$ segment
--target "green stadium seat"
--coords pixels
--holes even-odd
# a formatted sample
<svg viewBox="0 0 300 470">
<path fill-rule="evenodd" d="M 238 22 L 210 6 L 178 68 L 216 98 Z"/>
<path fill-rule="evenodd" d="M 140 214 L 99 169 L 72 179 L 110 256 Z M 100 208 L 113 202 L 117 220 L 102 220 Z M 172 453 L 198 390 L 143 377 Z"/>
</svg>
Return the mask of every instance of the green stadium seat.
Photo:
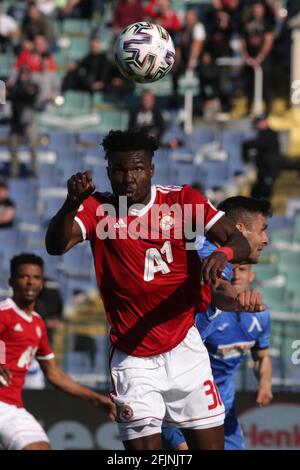
<svg viewBox="0 0 300 470">
<path fill-rule="evenodd" d="M 299 290 L 295 290 L 293 293 L 293 296 L 291 304 L 292 310 L 294 312 L 300 312 L 300 292 Z"/>
<path fill-rule="evenodd" d="M 295 292 L 299 290 L 300 278 L 300 266 L 289 266 L 289 269 L 285 272 L 287 284 L 286 285 L 288 292 Z"/>
<path fill-rule="evenodd" d="M 264 281 L 270 279 L 275 276 L 276 276 L 277 272 L 277 266 L 273 264 L 258 264 L 253 267 L 253 269 L 257 281 Z"/>
<path fill-rule="evenodd" d="M 272 243 L 280 241 L 291 242 L 292 244 L 293 238 L 293 233 L 294 233 L 293 229 L 276 229 L 278 230 L 273 230 L 270 237 Z"/>
<path fill-rule="evenodd" d="M 290 267 L 296 266 L 300 266 L 300 250 L 299 252 L 288 250 L 279 250 L 278 253 L 278 266 L 279 270 L 283 272 L 287 272 L 288 271 Z"/>
<path fill-rule="evenodd" d="M 101 116 L 100 132 L 104 132 L 104 133 L 108 132 L 112 129 L 118 130 L 117 129 L 123 130 L 127 129 L 129 120 L 129 115 L 127 111 L 123 111 L 117 110 L 119 111 L 105 111 L 101 112 L 100 116 Z"/>
<path fill-rule="evenodd" d="M 289 310 L 289 304 L 287 300 L 285 298 L 285 286 L 263 286 L 261 289 L 262 294 L 263 302 L 269 306 L 270 310 L 282 311 Z"/>
<path fill-rule="evenodd" d="M 76 19 L 65 19 L 63 23 L 63 33 L 67 35 L 75 35 L 84 34 L 88 36 L 90 35 L 90 21 L 88 20 Z"/>
<path fill-rule="evenodd" d="M 89 39 L 85 37 L 73 37 L 71 40 L 70 44 L 70 48 L 68 49 L 68 53 L 71 60 L 79 60 L 81 59 L 88 54 L 89 50 Z"/>
</svg>

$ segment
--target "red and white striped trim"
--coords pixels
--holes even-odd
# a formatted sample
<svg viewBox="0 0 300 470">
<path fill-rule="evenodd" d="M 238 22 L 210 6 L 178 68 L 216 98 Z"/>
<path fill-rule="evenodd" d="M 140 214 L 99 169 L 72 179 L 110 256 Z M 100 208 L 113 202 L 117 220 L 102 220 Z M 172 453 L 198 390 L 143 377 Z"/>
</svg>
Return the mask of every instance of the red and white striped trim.
<svg viewBox="0 0 300 470">
<path fill-rule="evenodd" d="M 49 360 L 54 359 L 55 356 L 54 353 L 51 353 L 45 356 L 36 356 L 36 359 L 41 360 Z"/>
<path fill-rule="evenodd" d="M 156 185 L 156 189 L 162 193 L 166 194 L 175 191 L 173 192 L 178 192 L 182 190 L 183 188 L 180 186 L 171 186 L 165 185 L 167 186 L 160 185 Z"/>
<path fill-rule="evenodd" d="M 206 234 L 211 228 L 225 213 L 222 211 L 218 211 L 213 218 L 209 221 L 205 227 L 204 231 L 205 233 Z"/>
</svg>

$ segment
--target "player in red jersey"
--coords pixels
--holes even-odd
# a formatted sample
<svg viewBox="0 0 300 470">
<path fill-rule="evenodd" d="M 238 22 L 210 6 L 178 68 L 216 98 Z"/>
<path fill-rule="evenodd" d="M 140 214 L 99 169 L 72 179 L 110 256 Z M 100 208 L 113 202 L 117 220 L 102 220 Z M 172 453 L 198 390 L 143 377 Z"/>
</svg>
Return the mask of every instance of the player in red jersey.
<svg viewBox="0 0 300 470">
<path fill-rule="evenodd" d="M 199 309 L 200 278 L 201 266 L 197 253 L 187 245 L 193 238 L 188 228 L 197 226 L 222 246 L 203 262 L 202 275 L 205 282 L 216 282 L 218 275 L 229 261 L 246 261 L 250 250 L 249 244 L 222 212 L 215 209 L 201 194 L 189 187 L 151 185 L 154 168 L 152 158 L 157 146 L 155 139 L 144 131 L 135 129 L 126 132 L 112 131 L 103 141 L 108 163 L 108 173 L 113 193 L 96 193 L 90 172 L 78 173 L 68 180 L 68 196 L 63 206 L 50 222 L 46 238 L 47 251 L 53 255 L 61 255 L 83 240 L 89 240 L 93 254 L 97 280 L 111 328 L 110 338 L 112 343 L 111 368 L 114 390 L 113 396 L 118 408 L 120 432 L 126 449 L 161 449 L 161 421 L 165 417 L 182 428 L 190 447 L 196 449 L 223 449 L 224 409 L 213 383 L 207 352 L 194 325 L 194 315 Z M 203 304 L 209 304 L 211 298 L 207 298 Z"/>
<path fill-rule="evenodd" d="M 91 390 L 76 383 L 55 364 L 54 355 L 49 345 L 45 325 L 42 319 L 34 310 L 36 299 L 43 286 L 43 260 L 39 257 L 32 254 L 21 254 L 11 259 L 11 273 L 10 284 L 13 290 L 13 297 L 0 302 L 0 442 L 5 449 L 20 450 L 51 450 L 50 443 L 43 429 L 35 419 L 23 406 L 21 394 L 26 374 L 33 358 L 37 358 L 48 381 L 57 388 L 72 395 L 88 401 L 102 409 L 113 421 L 115 417 L 115 407 L 110 398 Z"/>
</svg>

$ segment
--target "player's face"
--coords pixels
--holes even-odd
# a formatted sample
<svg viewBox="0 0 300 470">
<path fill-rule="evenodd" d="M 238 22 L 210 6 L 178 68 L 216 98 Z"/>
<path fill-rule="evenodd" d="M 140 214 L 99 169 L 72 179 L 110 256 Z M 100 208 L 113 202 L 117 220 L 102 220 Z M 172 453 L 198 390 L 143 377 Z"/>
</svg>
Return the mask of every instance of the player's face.
<svg viewBox="0 0 300 470">
<path fill-rule="evenodd" d="M 242 230 L 243 235 L 247 238 L 251 247 L 251 252 L 249 257 L 249 261 L 254 264 L 258 262 L 260 254 L 264 246 L 269 243 L 269 239 L 267 234 L 267 230 L 268 226 L 266 217 L 262 214 L 250 215 L 250 220 L 246 227 Z"/>
<path fill-rule="evenodd" d="M 249 284 L 254 281 L 254 274 L 251 269 L 251 265 L 236 265 L 233 270 L 233 274 L 231 282 L 232 284 L 236 289 L 238 293 L 239 294 L 245 291 L 249 288 Z"/>
<path fill-rule="evenodd" d="M 16 276 L 9 281 L 13 289 L 14 298 L 22 303 L 30 303 L 35 301 L 43 287 L 43 271 L 41 267 L 37 265 L 31 264 L 23 264 L 18 267 Z"/>
<path fill-rule="evenodd" d="M 137 203 L 146 204 L 150 201 L 151 191 L 151 179 L 154 173 L 154 167 L 151 162 L 148 152 L 141 150 L 137 150 L 135 151 L 117 152 L 108 160 L 108 176 L 110 180 L 113 192 L 116 196 L 126 196 L 128 199 L 128 206 Z"/>
</svg>

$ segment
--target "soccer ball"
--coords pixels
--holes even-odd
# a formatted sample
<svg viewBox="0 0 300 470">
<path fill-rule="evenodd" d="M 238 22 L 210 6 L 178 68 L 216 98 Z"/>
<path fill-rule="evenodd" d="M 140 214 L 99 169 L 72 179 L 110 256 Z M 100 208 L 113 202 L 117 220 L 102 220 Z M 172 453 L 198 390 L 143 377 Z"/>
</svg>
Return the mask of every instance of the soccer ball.
<svg viewBox="0 0 300 470">
<path fill-rule="evenodd" d="M 115 60 L 118 67 L 122 74 L 127 78 L 140 83 L 148 83 L 156 81 L 164 77 L 171 69 L 175 60 L 175 51 L 173 42 L 168 32 L 162 26 L 147 22 L 139 22 L 130 25 L 123 30 L 118 37 L 115 44 Z"/>
</svg>

